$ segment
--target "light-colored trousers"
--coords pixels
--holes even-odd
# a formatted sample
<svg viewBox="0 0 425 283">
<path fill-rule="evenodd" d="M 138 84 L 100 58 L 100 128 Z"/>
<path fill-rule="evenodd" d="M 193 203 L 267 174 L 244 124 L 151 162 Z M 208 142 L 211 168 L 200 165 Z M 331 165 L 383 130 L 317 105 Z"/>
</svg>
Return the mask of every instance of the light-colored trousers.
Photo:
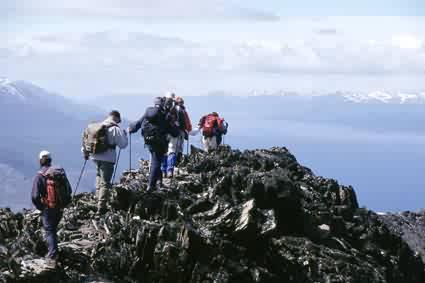
<svg viewBox="0 0 425 283">
<path fill-rule="evenodd" d="M 98 208 L 105 208 L 109 192 L 112 187 L 111 180 L 113 175 L 114 169 L 114 165 L 113 163 L 102 161 L 97 160 L 93 161 L 95 162 L 97 170 L 96 177 L 96 195 L 98 199 Z"/>
<path fill-rule="evenodd" d="M 216 136 L 210 137 L 206 137 L 204 136 L 202 140 L 202 141 L 204 148 L 205 151 L 209 152 L 213 150 L 217 149 L 217 143 Z"/>
</svg>

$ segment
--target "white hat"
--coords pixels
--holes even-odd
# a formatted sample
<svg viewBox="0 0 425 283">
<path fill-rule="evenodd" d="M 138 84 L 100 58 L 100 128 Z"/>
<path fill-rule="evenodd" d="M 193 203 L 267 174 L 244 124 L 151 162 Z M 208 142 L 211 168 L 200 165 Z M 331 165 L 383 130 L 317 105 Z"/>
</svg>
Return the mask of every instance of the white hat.
<svg viewBox="0 0 425 283">
<path fill-rule="evenodd" d="M 43 157 L 51 158 L 51 153 L 48 151 L 44 150 L 40 152 L 39 157 L 40 161 Z"/>
</svg>

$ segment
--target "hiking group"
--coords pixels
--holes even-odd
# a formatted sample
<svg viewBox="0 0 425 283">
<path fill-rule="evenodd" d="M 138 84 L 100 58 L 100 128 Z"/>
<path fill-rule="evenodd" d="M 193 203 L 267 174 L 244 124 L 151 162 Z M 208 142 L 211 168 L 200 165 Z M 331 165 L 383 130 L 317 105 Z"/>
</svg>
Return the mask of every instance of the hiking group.
<svg viewBox="0 0 425 283">
<path fill-rule="evenodd" d="M 150 169 L 147 189 L 148 193 L 164 188 L 164 179 L 170 179 L 174 177 L 175 168 L 183 157 L 185 139 L 189 148 L 189 137 L 202 133 L 202 144 L 206 152 L 214 151 L 223 142 L 223 135 L 227 134 L 228 123 L 215 112 L 203 116 L 200 120 L 196 129 L 192 128 L 191 120 L 185 106 L 183 98 L 168 92 L 165 97 L 156 97 L 152 106 L 147 108 L 143 116 L 138 120 L 130 124 L 127 130 L 120 129 L 121 113 L 115 110 L 110 112 L 107 118 L 102 122 L 90 123 L 83 131 L 82 153 L 85 161 L 74 192 L 76 193 L 88 160 L 92 160 L 96 167 L 96 180 L 97 216 L 107 213 L 107 199 L 113 183 L 121 151 L 128 147 L 130 136 L 130 168 L 131 166 L 131 135 L 141 130 L 145 146 L 150 151 Z M 32 191 L 32 201 L 36 208 L 41 211 L 41 217 L 46 236 L 48 246 L 47 263 L 52 268 L 56 267 L 58 254 L 57 233 L 57 228 L 62 216 L 63 209 L 71 203 L 73 196 L 71 187 L 63 168 L 52 166 L 52 157 L 50 152 L 43 150 L 39 155 L 40 170 L 34 179 Z M 117 155 L 117 146 L 119 150 Z"/>
</svg>

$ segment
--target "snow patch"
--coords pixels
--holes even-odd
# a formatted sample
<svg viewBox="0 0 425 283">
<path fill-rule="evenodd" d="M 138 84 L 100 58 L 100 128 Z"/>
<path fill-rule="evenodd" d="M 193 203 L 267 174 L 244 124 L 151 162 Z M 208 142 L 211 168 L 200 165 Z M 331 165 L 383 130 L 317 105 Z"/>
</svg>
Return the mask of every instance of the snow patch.
<svg viewBox="0 0 425 283">
<path fill-rule="evenodd" d="M 418 100 L 418 95 L 412 94 L 400 93 L 399 92 L 398 97 L 400 97 L 401 101 L 400 102 L 401 104 L 405 104 L 407 102 Z"/>
<path fill-rule="evenodd" d="M 13 84 L 13 82 L 6 78 L 0 78 L 0 95 L 11 96 L 13 96 L 23 101 L 24 99 L 25 101 L 25 97 Z"/>
<path fill-rule="evenodd" d="M 390 94 L 385 92 L 379 91 L 374 91 L 376 92 L 369 93 L 368 96 L 369 97 L 380 101 L 384 103 L 389 103 L 389 101 L 394 97 Z"/>
</svg>

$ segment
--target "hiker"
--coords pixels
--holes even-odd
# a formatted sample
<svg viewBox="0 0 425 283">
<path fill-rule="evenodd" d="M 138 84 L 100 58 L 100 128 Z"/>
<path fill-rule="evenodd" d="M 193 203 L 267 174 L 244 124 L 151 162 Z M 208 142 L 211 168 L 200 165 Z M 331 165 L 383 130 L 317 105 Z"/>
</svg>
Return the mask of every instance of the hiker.
<svg viewBox="0 0 425 283">
<path fill-rule="evenodd" d="M 183 154 L 184 139 L 188 141 L 188 138 L 189 134 L 192 130 L 192 124 L 188 113 L 184 104 L 184 101 L 182 97 L 176 97 L 175 102 L 176 106 L 175 106 L 178 119 L 179 123 L 180 135 L 177 145 L 177 164 L 181 161 Z"/>
<path fill-rule="evenodd" d="M 58 249 L 57 228 L 63 214 L 63 210 L 71 201 L 72 189 L 66 175 L 65 171 L 61 168 L 52 167 L 52 159 L 51 154 L 47 151 L 44 150 L 40 152 L 39 157 L 40 170 L 34 178 L 32 190 L 32 202 L 37 209 L 41 211 L 41 216 L 43 227 L 46 233 L 46 238 L 48 246 L 48 253 L 46 257 L 46 262 L 49 268 L 56 268 L 58 257 Z"/>
<path fill-rule="evenodd" d="M 93 123 L 89 124 L 84 133 L 83 140 L 83 148 L 84 158 L 93 160 L 96 165 L 97 170 L 96 177 L 96 195 L 98 199 L 97 215 L 103 215 L 107 210 L 106 204 L 109 192 L 112 187 L 111 181 L 114 171 L 114 166 L 117 160 L 116 153 L 116 149 L 117 145 L 121 149 L 125 149 L 128 144 L 128 140 L 126 131 L 120 129 L 119 125 L 121 122 L 121 116 L 119 112 L 114 109 L 102 123 Z"/>
<path fill-rule="evenodd" d="M 227 134 L 227 124 L 222 117 L 221 119 L 216 111 L 211 113 L 212 114 L 208 114 L 202 117 L 199 122 L 198 127 L 202 132 L 203 137 L 202 142 L 204 146 L 204 150 L 208 152 L 217 149 L 218 145 L 220 145 L 222 141 L 222 136 Z"/>
<path fill-rule="evenodd" d="M 168 143 L 168 149 L 167 153 L 163 158 L 161 166 L 163 177 L 168 178 L 173 178 L 174 174 L 175 165 L 182 159 L 184 139 L 187 140 L 188 136 L 186 129 L 190 127 L 191 131 L 191 125 L 190 120 L 186 111 L 185 111 L 183 98 L 177 96 L 174 101 L 174 106 L 167 111 L 166 118 L 170 125 L 170 132 L 167 137 Z"/>
<path fill-rule="evenodd" d="M 155 190 L 157 186 L 162 187 L 161 162 L 168 149 L 167 135 L 171 129 L 166 118 L 166 114 L 164 106 L 165 104 L 165 98 L 161 97 L 156 97 L 154 100 L 154 106 L 147 108 L 142 118 L 135 122 L 130 124 L 128 131 L 131 135 L 140 129 L 145 142 L 145 146 L 147 146 L 151 154 L 151 158 L 148 187 L 146 191 L 151 192 Z"/>
<path fill-rule="evenodd" d="M 175 104 L 175 100 L 176 96 L 175 94 L 171 92 L 167 92 L 164 98 L 164 102 L 163 106 L 165 111 L 168 113 L 173 108 Z"/>
</svg>

